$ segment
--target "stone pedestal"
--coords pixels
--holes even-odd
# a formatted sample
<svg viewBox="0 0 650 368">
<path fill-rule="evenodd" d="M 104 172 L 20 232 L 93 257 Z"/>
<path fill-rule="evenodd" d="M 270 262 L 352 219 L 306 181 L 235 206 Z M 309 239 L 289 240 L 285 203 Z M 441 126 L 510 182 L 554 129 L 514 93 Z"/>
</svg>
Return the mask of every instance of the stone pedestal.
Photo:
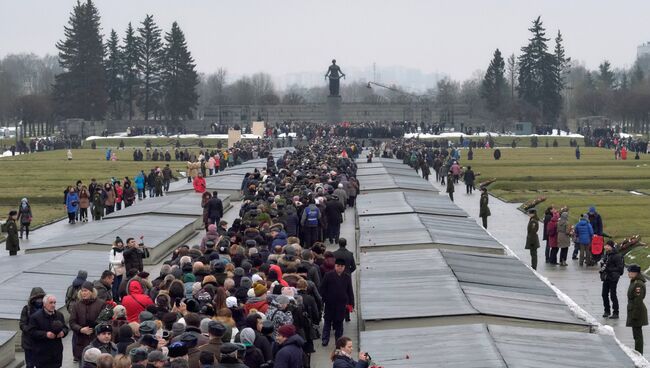
<svg viewBox="0 0 650 368">
<path fill-rule="evenodd" d="M 251 130 L 253 135 L 256 135 L 260 137 L 260 138 L 264 138 L 266 128 L 265 127 L 265 122 L 263 121 L 254 121 L 253 123 L 252 121 L 252 126 Z"/>
<path fill-rule="evenodd" d="M 327 119 L 328 123 L 339 123 L 343 121 L 341 107 L 342 100 L 341 96 L 327 96 Z"/>
<path fill-rule="evenodd" d="M 242 135 L 241 130 L 237 130 L 230 128 L 228 131 L 228 148 L 229 148 L 233 147 L 235 143 L 241 141 L 242 137 Z"/>
</svg>

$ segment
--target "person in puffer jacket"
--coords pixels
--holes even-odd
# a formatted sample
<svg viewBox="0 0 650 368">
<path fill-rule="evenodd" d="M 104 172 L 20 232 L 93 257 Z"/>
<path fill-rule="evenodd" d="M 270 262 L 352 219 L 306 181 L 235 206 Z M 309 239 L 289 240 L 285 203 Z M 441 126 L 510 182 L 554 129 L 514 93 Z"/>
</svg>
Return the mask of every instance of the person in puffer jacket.
<svg viewBox="0 0 650 368">
<path fill-rule="evenodd" d="M 591 251 L 590 246 L 592 238 L 594 234 L 592 226 L 589 222 L 588 215 L 585 214 L 575 226 L 574 228 L 576 243 L 576 247 L 579 247 L 579 265 L 583 267 L 585 260 L 585 252 L 586 254 L 586 261 L 588 265 L 591 264 Z"/>
<path fill-rule="evenodd" d="M 138 322 L 138 317 L 141 312 L 145 310 L 147 306 L 154 304 L 150 297 L 144 294 L 143 288 L 140 282 L 136 280 L 129 280 L 127 288 L 127 295 L 122 300 L 122 304 L 126 309 L 128 322 Z"/>
</svg>

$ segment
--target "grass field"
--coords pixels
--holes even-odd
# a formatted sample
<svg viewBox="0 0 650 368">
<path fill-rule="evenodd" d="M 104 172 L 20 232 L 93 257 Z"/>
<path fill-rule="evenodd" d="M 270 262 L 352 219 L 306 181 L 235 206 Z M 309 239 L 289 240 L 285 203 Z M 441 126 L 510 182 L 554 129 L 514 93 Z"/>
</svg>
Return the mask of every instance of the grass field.
<svg viewBox="0 0 650 368">
<path fill-rule="evenodd" d="M 126 175 L 132 179 L 141 169 L 147 172 L 156 165 L 163 165 L 167 162 L 132 162 L 132 151 L 127 149 L 115 151 L 119 161 L 106 161 L 104 150 L 79 149 L 72 151 L 74 159 L 68 162 L 65 149 L 4 158 L 0 158 L 0 189 L 0 217 L 4 218 L 10 209 L 15 209 L 19 204 L 21 198 L 27 197 L 32 205 L 34 226 L 65 217 L 63 202 L 63 192 L 68 185 L 74 185 L 79 179 L 87 186 L 93 176 L 100 184 L 108 181 L 113 177 L 122 180 Z M 171 161 L 170 165 L 174 171 L 178 169 L 185 172 L 185 162 Z"/>
<path fill-rule="evenodd" d="M 629 159 L 625 161 L 615 161 L 613 151 L 597 148 L 581 148 L 581 159 L 576 161 L 574 148 L 535 148 L 501 149 L 502 157 L 498 162 L 492 158 L 493 150 L 475 150 L 473 161 L 463 161 L 472 166 L 474 171 L 480 173 L 478 181 L 496 178 L 496 182 L 490 186 L 490 193 L 511 202 L 523 202 L 543 195 L 548 199 L 537 207 L 541 214 L 547 206 L 553 205 L 557 208 L 569 206 L 571 222 L 577 222 L 579 215 L 587 211 L 590 206 L 595 206 L 603 219 L 604 231 L 618 241 L 635 234 L 640 234 L 646 242 L 650 241 L 650 228 L 647 223 L 650 216 L 650 167 L 650 156 L 642 155 L 640 160 Z M 630 253 L 627 261 L 641 263 L 646 270 L 650 267 L 650 249 L 638 249 Z M 636 191 L 643 195 L 633 194 L 629 191 Z M 633 154 L 627 158 L 634 158 Z"/>
<path fill-rule="evenodd" d="M 198 147 L 199 141 L 203 141 L 204 147 L 216 147 L 220 140 L 224 147 L 227 145 L 227 140 L 214 138 L 172 138 L 162 137 L 160 138 L 123 138 L 125 147 L 134 147 L 143 148 L 147 139 L 151 140 L 152 147 L 159 147 L 169 148 L 171 153 L 178 139 L 182 148 L 189 147 Z M 120 141 L 123 139 L 117 138 L 103 138 L 94 140 L 98 148 L 119 147 Z M 84 148 L 91 148 L 91 141 L 83 141 Z"/>
</svg>

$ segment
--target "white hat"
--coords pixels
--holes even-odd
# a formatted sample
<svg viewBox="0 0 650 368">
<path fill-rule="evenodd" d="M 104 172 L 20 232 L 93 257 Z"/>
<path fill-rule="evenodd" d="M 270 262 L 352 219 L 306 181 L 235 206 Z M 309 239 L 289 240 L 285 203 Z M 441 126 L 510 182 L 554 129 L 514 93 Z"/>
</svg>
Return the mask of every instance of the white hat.
<svg viewBox="0 0 650 368">
<path fill-rule="evenodd" d="M 226 306 L 229 308 L 233 308 L 238 306 L 237 298 L 233 296 L 231 296 L 226 299 Z"/>
</svg>

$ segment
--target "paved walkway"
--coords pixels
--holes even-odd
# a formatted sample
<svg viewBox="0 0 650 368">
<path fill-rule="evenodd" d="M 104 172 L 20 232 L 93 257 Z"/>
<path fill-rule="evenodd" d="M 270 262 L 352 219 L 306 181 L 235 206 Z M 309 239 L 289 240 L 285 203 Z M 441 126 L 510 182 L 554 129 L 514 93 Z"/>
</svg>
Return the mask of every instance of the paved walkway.
<svg viewBox="0 0 650 368">
<path fill-rule="evenodd" d="M 613 328 L 618 339 L 633 350 L 634 344 L 631 328 L 625 327 L 627 299 L 627 290 L 629 283 L 626 272 L 620 279 L 617 290 L 620 307 L 620 320 L 612 320 L 601 318 L 604 310 L 601 294 L 602 284 L 599 277 L 598 266 L 588 267 L 580 267 L 576 261 L 570 259 L 573 246 L 569 249 L 568 266 L 563 267 L 545 264 L 543 246 L 538 251 L 538 272 L 600 322 Z M 488 220 L 488 231 L 498 240 L 507 246 L 526 264 L 530 264 L 530 255 L 528 250 L 524 249 L 528 219 L 527 215 L 518 210 L 519 203 L 507 203 L 491 195 L 489 205 L 492 214 Z M 470 195 L 466 194 L 465 183 L 461 182 L 455 186 L 454 200 L 456 204 L 462 208 L 480 224 L 479 211 L 480 191 L 475 191 Z M 429 178 L 440 191 L 440 195 L 447 195 L 446 188 L 435 182 L 435 175 Z M 645 357 L 650 358 L 650 346 L 646 345 Z M 541 225 L 540 228 L 540 244 L 546 244 L 541 239 Z M 584 209 L 575 209 L 575 211 L 588 210 Z M 645 328 L 645 335 L 649 330 Z"/>
</svg>

